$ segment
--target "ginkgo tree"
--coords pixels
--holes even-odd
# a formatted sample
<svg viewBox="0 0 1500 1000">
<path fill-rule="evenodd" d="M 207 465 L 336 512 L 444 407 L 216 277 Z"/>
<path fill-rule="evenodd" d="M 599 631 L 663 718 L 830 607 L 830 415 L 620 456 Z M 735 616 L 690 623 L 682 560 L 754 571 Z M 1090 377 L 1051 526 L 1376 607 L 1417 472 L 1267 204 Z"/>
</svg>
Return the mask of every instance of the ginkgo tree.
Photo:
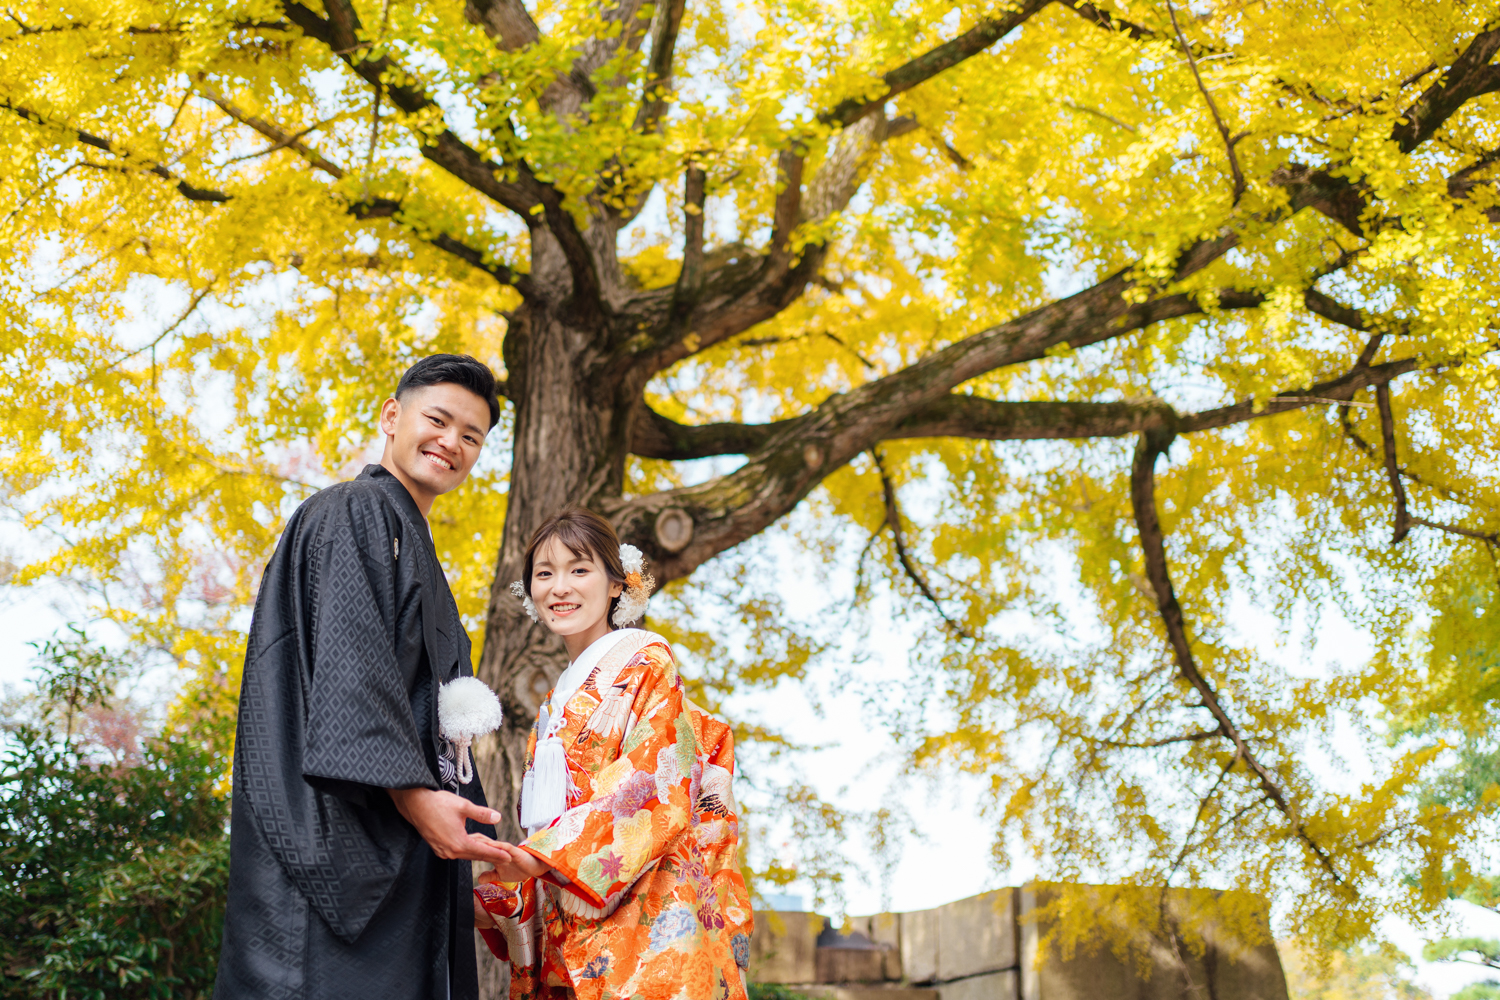
<svg viewBox="0 0 1500 1000">
<path fill-rule="evenodd" d="M 415 353 L 467 349 L 503 372 L 505 461 L 438 506 L 436 537 L 482 640 L 477 672 L 505 698 L 509 723 L 480 768 L 492 801 L 510 812 L 531 710 L 564 662 L 563 648 L 508 593 L 534 525 L 567 501 L 604 511 L 674 594 L 693 573 L 803 507 L 816 522 L 865 537 L 896 593 L 928 610 L 908 682 L 935 713 L 910 722 L 914 765 L 953 763 L 990 778 L 999 856 L 1023 844 L 1051 874 L 1172 885 L 1215 879 L 1290 896 L 1299 925 L 1334 937 L 1359 938 L 1383 912 L 1429 913 L 1480 866 L 1492 796 L 1458 808 L 1423 793 L 1456 741 L 1486 738 L 1496 643 L 1495 326 L 1500 4 L 1385 0 L 819 3 L 459 0 L 70 0 L 11 5 L 0 16 L 4 321 L 3 467 L 11 508 L 49 536 L 21 579 L 70 574 L 104 588 L 131 581 L 138 599 L 108 613 L 221 680 L 220 710 L 233 706 L 233 658 L 259 567 L 289 506 L 367 449 L 374 408 Z M 1330 674 L 1288 672 L 1237 631 L 1233 606 L 1248 603 L 1285 627 L 1332 608 L 1369 631 L 1376 655 Z M 1376 777 L 1355 790 L 1330 786 L 1314 760 L 1337 729 L 1374 756 Z M 1019 610 L 1074 634 L 1063 644 L 1012 636 L 1002 620 Z M 718 690 L 799 673 L 722 674 Z M 704 622 L 661 623 L 709 649 Z"/>
</svg>

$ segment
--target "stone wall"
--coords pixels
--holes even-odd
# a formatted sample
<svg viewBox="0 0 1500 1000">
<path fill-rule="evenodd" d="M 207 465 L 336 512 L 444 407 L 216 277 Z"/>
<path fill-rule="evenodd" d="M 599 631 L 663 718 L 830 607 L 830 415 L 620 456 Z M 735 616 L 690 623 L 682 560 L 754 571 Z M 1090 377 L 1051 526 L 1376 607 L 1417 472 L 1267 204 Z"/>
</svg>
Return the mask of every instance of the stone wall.
<svg viewBox="0 0 1500 1000">
<path fill-rule="evenodd" d="M 1287 1000 L 1285 980 L 1270 932 L 1264 900 L 1251 894 L 1192 889 L 1167 892 L 1142 887 L 1035 884 L 985 893 L 928 910 L 854 917 L 838 930 L 817 914 L 802 912 L 757 912 L 749 975 L 753 981 L 786 984 L 809 996 L 835 1000 Z"/>
</svg>

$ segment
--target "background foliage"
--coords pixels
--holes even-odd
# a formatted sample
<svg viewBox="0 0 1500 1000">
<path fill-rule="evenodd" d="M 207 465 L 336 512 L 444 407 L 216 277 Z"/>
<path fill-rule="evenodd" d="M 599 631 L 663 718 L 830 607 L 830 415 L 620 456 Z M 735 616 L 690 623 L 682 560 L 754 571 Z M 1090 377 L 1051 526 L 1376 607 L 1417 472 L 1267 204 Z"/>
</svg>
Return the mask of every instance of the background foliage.
<svg viewBox="0 0 1500 1000">
<path fill-rule="evenodd" d="M 115 697 L 124 664 L 77 633 L 43 647 L 38 691 L 7 724 L 0 770 L 0 955 L 4 998 L 127 1000 L 210 997 L 217 963 L 228 870 L 227 803 L 222 787 L 226 761 L 222 748 L 204 740 L 206 732 L 177 727 L 139 739 L 140 720 Z"/>
</svg>

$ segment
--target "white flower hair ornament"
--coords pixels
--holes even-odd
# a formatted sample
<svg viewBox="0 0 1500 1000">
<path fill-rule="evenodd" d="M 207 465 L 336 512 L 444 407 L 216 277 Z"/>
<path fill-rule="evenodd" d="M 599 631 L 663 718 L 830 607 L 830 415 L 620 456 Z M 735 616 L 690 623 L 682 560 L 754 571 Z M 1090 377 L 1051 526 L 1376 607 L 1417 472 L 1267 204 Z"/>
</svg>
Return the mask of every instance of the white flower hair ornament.
<svg viewBox="0 0 1500 1000">
<path fill-rule="evenodd" d="M 644 555 L 638 548 L 629 544 L 622 544 L 620 548 L 621 564 L 626 573 L 625 588 L 611 619 L 617 627 L 623 627 L 645 616 L 655 581 L 653 576 L 644 573 Z"/>
<path fill-rule="evenodd" d="M 534 623 L 540 622 L 540 617 L 533 601 L 522 581 L 515 581 L 510 585 L 509 589 L 512 594 L 522 601 L 523 609 Z"/>
<path fill-rule="evenodd" d="M 442 685 L 438 693 L 438 707 L 440 735 L 454 745 L 456 752 L 456 769 L 459 782 L 465 784 L 473 779 L 473 774 L 470 748 L 474 739 L 497 729 L 503 721 L 502 707 L 495 693 L 484 682 L 473 676 L 457 678 Z"/>
</svg>

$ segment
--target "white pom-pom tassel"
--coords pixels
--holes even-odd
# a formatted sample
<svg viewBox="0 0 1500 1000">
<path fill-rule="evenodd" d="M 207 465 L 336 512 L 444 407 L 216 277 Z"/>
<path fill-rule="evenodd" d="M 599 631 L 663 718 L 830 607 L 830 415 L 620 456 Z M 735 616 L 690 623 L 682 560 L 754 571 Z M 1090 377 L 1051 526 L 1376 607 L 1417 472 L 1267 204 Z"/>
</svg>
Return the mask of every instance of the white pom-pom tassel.
<svg viewBox="0 0 1500 1000">
<path fill-rule="evenodd" d="M 474 779 L 470 751 L 474 738 L 496 730 L 503 721 L 502 707 L 494 692 L 478 678 L 470 676 L 457 678 L 441 686 L 438 693 L 439 734 L 454 744 L 457 756 L 455 763 L 460 783 L 466 784 Z"/>
</svg>

